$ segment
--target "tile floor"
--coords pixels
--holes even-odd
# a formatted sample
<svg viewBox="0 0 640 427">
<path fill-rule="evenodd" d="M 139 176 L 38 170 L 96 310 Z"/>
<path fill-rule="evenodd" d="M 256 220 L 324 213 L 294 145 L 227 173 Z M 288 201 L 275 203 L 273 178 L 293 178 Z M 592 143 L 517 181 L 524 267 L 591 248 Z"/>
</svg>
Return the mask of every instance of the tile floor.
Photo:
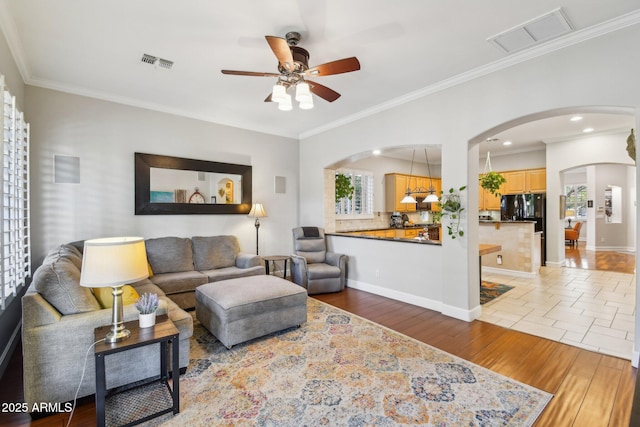
<svg viewBox="0 0 640 427">
<path fill-rule="evenodd" d="M 615 272 L 572 268 L 542 267 L 540 275 L 533 280 L 483 272 L 482 279 L 515 287 L 511 290 L 482 306 L 482 314 L 480 320 L 578 347 L 630 360 L 632 355 L 635 320 L 635 275 Z"/>
</svg>

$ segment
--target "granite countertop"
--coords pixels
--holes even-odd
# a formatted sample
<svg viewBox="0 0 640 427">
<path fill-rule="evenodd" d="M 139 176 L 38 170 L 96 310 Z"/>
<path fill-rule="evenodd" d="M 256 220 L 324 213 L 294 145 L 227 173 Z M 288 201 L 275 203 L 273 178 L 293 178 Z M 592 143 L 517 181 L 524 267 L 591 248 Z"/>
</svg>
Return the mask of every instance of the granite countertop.
<svg viewBox="0 0 640 427">
<path fill-rule="evenodd" d="M 379 240 L 392 241 L 412 243 L 423 244 L 436 245 L 441 246 L 441 240 L 429 240 L 422 238 L 411 238 L 389 237 L 381 237 L 360 235 L 356 235 L 348 234 L 350 232 L 336 232 L 334 233 L 325 233 L 326 235 L 330 235 L 346 237 L 354 238 L 367 239 Z"/>
<path fill-rule="evenodd" d="M 535 223 L 535 221 L 525 220 L 479 220 L 479 223 L 507 223 L 505 224 L 514 223 Z"/>
</svg>

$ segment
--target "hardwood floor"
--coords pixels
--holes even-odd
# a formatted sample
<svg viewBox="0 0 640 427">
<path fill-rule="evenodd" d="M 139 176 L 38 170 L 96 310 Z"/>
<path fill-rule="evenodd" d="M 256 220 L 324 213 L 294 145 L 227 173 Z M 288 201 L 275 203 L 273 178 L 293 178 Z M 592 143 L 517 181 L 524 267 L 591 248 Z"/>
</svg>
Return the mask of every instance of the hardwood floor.
<svg viewBox="0 0 640 427">
<path fill-rule="evenodd" d="M 454 319 L 430 310 L 356 290 L 347 288 L 343 292 L 313 296 L 320 300 L 375 322 L 506 376 L 554 394 L 554 397 L 536 422 L 535 426 L 616 427 L 629 425 L 637 371 L 625 360 L 596 353 L 479 321 L 467 322 Z M 18 347 L 4 376 L 0 381 L 0 402 L 22 402 L 22 349 Z M 35 420 L 24 414 L 0 413 L 0 426 L 66 426 L 68 414 L 61 414 Z M 93 426 L 95 422 L 95 406 L 90 398 L 79 404 L 70 426 Z M 599 258 L 578 247 L 575 254 L 568 253 L 576 267 L 597 266 Z M 614 265 L 618 268 L 630 268 L 628 257 L 617 256 L 604 261 L 605 266 Z"/>
<path fill-rule="evenodd" d="M 633 274 L 635 273 L 635 254 L 609 251 L 598 251 L 586 250 L 586 242 L 579 242 L 577 246 L 565 245 L 565 255 L 567 267 L 597 270 L 602 270 Z"/>
</svg>

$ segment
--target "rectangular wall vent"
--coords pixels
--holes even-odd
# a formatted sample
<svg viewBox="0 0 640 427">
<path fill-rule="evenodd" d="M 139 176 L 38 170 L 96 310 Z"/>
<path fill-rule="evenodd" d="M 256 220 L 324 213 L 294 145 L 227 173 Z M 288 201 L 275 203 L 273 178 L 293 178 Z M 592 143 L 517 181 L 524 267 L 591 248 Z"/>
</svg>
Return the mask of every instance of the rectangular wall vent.
<svg viewBox="0 0 640 427">
<path fill-rule="evenodd" d="M 141 61 L 142 63 L 169 70 L 173 68 L 174 62 L 169 60 L 168 60 L 151 55 L 147 54 L 143 54 Z"/>
<path fill-rule="evenodd" d="M 567 34 L 573 30 L 573 29 L 560 8 L 553 11 L 486 39 L 503 52 L 509 54 L 561 36 Z"/>
<path fill-rule="evenodd" d="M 158 59 L 157 57 L 151 55 L 145 54 L 144 53 L 141 59 L 141 62 L 152 65 L 154 65 Z"/>
<path fill-rule="evenodd" d="M 160 58 L 159 57 L 159 62 L 158 66 L 165 69 L 171 69 L 174 63 L 171 61 Z"/>
</svg>

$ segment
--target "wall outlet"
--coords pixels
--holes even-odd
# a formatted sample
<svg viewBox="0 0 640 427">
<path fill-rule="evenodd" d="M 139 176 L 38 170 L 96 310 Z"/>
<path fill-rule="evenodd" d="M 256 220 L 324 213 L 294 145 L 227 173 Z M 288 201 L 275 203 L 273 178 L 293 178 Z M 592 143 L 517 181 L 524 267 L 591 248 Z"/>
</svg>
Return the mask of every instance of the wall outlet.
<svg viewBox="0 0 640 427">
<path fill-rule="evenodd" d="M 497 255 L 497 261 L 496 261 L 498 265 L 502 265 L 502 255 Z"/>
<path fill-rule="evenodd" d="M 378 278 L 380 277 L 380 273 L 379 270 L 376 269 L 375 272 L 375 277 Z"/>
</svg>

